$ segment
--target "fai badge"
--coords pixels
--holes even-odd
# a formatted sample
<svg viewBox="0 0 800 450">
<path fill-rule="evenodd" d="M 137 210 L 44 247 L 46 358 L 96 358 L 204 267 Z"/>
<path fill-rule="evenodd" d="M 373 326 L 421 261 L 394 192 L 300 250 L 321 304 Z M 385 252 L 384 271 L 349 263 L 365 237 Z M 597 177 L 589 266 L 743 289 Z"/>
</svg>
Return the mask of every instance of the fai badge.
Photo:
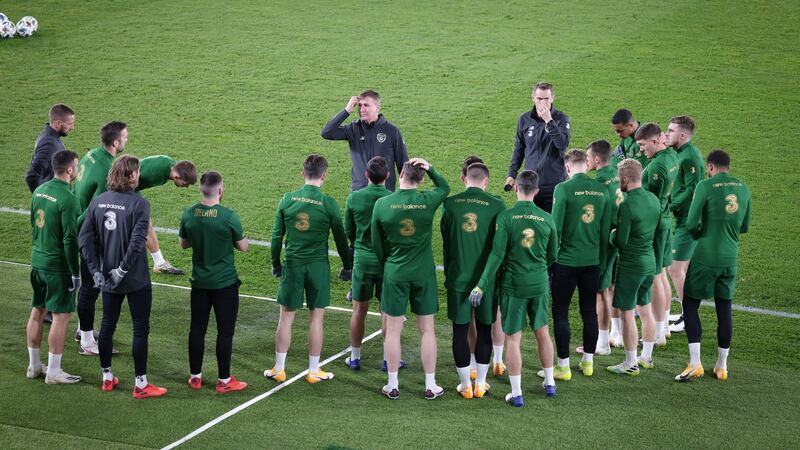
<svg viewBox="0 0 800 450">
<path fill-rule="evenodd" d="M 377 135 L 377 139 L 379 143 L 384 143 L 386 139 L 386 134 L 382 133 L 378 133 Z"/>
</svg>

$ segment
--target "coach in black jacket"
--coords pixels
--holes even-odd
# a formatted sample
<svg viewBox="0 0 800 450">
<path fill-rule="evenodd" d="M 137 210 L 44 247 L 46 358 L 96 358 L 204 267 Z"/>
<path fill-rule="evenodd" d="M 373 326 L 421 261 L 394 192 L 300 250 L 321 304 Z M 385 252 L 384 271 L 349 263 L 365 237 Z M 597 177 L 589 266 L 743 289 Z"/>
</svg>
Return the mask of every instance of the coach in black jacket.
<svg viewBox="0 0 800 450">
<path fill-rule="evenodd" d="M 75 112 L 69 107 L 62 104 L 56 104 L 49 110 L 49 123 L 45 124 L 44 129 L 37 139 L 29 168 L 25 180 L 31 193 L 40 185 L 53 178 L 53 170 L 51 164 L 51 158 L 56 152 L 66 149 L 59 139 L 67 135 L 75 127 Z"/>
<path fill-rule="evenodd" d="M 367 90 L 360 95 L 351 97 L 346 107 L 325 125 L 321 133 L 322 138 L 329 140 L 348 140 L 352 164 L 351 179 L 351 189 L 355 191 L 367 186 L 368 182 L 365 174 L 368 161 L 375 156 L 381 156 L 386 159 L 391 170 L 385 185 L 388 190 L 394 191 L 396 182 L 395 167 L 398 173 L 402 170 L 403 165 L 408 159 L 405 143 L 398 128 L 384 118 L 380 112 L 380 96 L 376 91 Z M 350 114 L 358 105 L 360 119 L 345 126 L 340 125 Z"/>
<path fill-rule="evenodd" d="M 519 119 L 517 129 L 514 149 L 508 171 L 507 186 L 512 186 L 524 159 L 524 170 L 535 170 L 539 176 L 539 192 L 534 200 L 535 204 L 549 213 L 552 208 L 552 196 L 556 185 L 567 178 L 563 158 L 569 144 L 570 136 L 570 126 L 568 116 L 552 106 L 554 95 L 553 86 L 546 82 L 540 82 L 533 86 L 532 98 L 534 105 L 533 109 L 522 114 Z"/>
</svg>

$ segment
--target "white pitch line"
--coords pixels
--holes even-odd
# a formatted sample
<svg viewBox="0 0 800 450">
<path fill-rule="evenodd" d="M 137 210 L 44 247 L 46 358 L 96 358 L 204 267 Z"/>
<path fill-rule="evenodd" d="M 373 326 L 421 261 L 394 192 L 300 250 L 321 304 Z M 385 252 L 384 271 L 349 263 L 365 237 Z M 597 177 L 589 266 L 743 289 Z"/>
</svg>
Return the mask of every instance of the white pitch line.
<svg viewBox="0 0 800 450">
<path fill-rule="evenodd" d="M 291 378 L 258 396 L 242 404 L 198 428 L 180 439 L 163 447 L 162 450 L 169 450 L 181 445 L 223 421 L 263 400 L 299 380 L 307 374 L 307 369 Z M 319 367 L 321 367 L 345 355 L 352 348 L 348 347 L 343 350 L 321 362 Z M 382 330 L 378 330 L 363 338 L 362 344 L 380 335 Z"/>
<path fill-rule="evenodd" d="M 190 287 L 157 282 L 151 282 L 152 285 L 174 288 L 184 290 L 191 290 Z M 239 297 L 241 297 L 277 302 L 277 300 L 273 298 L 248 294 L 241 294 L 240 292 Z M 352 309 L 333 306 L 329 306 L 324 309 L 353 313 Z M 0 260 L 0 263 L 5 264 L 24 267 L 30 267 L 29 264 Z M 367 314 L 374 316 L 381 317 L 380 313 L 372 311 L 368 311 Z"/>
<path fill-rule="evenodd" d="M 0 212 L 11 213 L 22 215 L 30 215 L 30 211 L 24 209 L 12 208 L 0 206 Z M 179 230 L 173 228 L 154 226 L 154 230 L 159 233 L 175 235 L 178 235 Z M 262 240 L 253 239 L 249 239 L 249 243 L 256 246 L 271 248 L 271 242 Z M 328 254 L 334 257 L 339 257 L 338 252 L 329 249 Z M 437 265 L 436 268 L 439 272 L 444 270 L 443 265 Z"/>
</svg>

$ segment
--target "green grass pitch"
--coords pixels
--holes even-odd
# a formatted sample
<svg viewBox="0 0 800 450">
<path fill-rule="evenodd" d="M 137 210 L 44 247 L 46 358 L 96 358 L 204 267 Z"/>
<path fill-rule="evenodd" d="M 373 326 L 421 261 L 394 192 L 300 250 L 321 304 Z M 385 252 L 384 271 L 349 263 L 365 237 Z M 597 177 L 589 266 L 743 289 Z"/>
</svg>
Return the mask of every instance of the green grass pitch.
<svg viewBox="0 0 800 450">
<path fill-rule="evenodd" d="M 753 191 L 753 224 L 743 237 L 736 304 L 799 314 L 796 224 L 800 221 L 795 137 L 800 133 L 799 3 L 786 1 L 628 2 L 624 8 L 601 2 L 253 2 L 249 1 L 23 2 L 0 3 L 0 11 L 14 19 L 33 14 L 40 24 L 33 38 L 0 40 L 0 207 L 27 208 L 31 199 L 23 180 L 35 139 L 53 102 L 64 102 L 77 110 L 77 128 L 63 142 L 81 154 L 98 145 L 99 126 L 114 119 L 129 123 L 128 153 L 143 156 L 162 153 L 193 160 L 201 171 L 216 169 L 226 178 L 225 204 L 238 210 L 248 237 L 268 241 L 275 208 L 282 193 L 301 185 L 300 164 L 307 153 L 320 152 L 332 164 L 324 190 L 343 206 L 348 193 L 350 166 L 346 143 L 322 141 L 319 130 L 357 92 L 372 87 L 383 95 L 383 113 L 402 130 L 411 156 L 426 157 L 445 174 L 455 192 L 459 191 L 458 164 L 467 154 L 480 154 L 492 169 L 491 192 L 501 193 L 518 114 L 530 107 L 530 84 L 543 78 L 555 84 L 557 106 L 571 117 L 573 148 L 602 137 L 616 143 L 609 122 L 614 110 L 627 106 L 641 120 L 666 124 L 672 115 L 690 114 L 697 120 L 696 142 L 704 155 L 718 146 L 732 153 L 734 174 L 746 181 Z M 532 335 L 525 334 L 523 384 L 528 406 L 518 411 L 501 402 L 509 388 L 507 378 L 493 379 L 489 399 L 462 401 L 454 391 L 457 380 L 450 352 L 450 325 L 443 307 L 437 319 L 439 350 L 438 380 L 449 392 L 437 402 L 423 402 L 418 340 L 411 320 L 405 334 L 401 400 L 390 403 L 377 393 L 386 378 L 377 368 L 382 353 L 379 337 L 364 345 L 364 370 L 353 374 L 338 360 L 325 367 L 337 373 L 334 382 L 311 386 L 301 380 L 188 441 L 188 447 L 326 448 L 615 446 L 796 447 L 798 363 L 793 351 L 800 320 L 737 312 L 728 384 L 707 378 L 684 386 L 671 381 L 687 360 L 686 335 L 674 336 L 666 350 L 655 350 L 657 367 L 636 379 L 616 378 L 598 369 L 594 378 L 559 383 L 557 400 L 548 403 L 540 393 Z M 259 375 L 273 360 L 277 306 L 264 300 L 243 299 L 234 347 L 234 375 L 252 384 L 245 392 L 220 397 L 210 388 L 195 393 L 187 388 L 188 292 L 177 288 L 155 287 L 149 376 L 171 390 L 166 399 L 131 401 L 130 322 L 123 322 L 116 336 L 121 353 L 113 363 L 122 380 L 121 391 L 102 396 L 97 360 L 78 355 L 74 343 L 68 344 L 63 367 L 85 377 L 79 386 L 50 386 L 25 380 L 24 324 L 29 310 L 28 268 L 0 263 L 0 376 L 0 441 L 5 449 L 55 446 L 87 448 L 162 447 L 274 386 Z M 182 209 L 198 199 L 197 190 L 167 186 L 146 191 L 156 226 L 177 227 Z M 268 249 L 254 247 L 236 258 L 245 293 L 274 297 L 277 285 L 269 275 Z M 0 213 L 0 260 L 27 263 L 30 257 L 30 225 L 27 216 Z M 347 312 L 328 312 L 323 359 L 348 347 Z M 304 316 L 300 315 L 289 359 L 290 376 L 306 368 Z M 175 266 L 190 268 L 190 254 L 178 248 L 175 236 L 161 235 L 163 252 Z M 715 344 L 713 311 L 704 307 L 704 364 L 713 365 Z M 211 325 L 204 371 L 207 380 L 216 376 Z M 345 307 L 346 283 L 333 282 L 334 305 Z M 154 281 L 188 286 L 188 277 L 154 276 Z M 580 318 L 573 314 L 574 345 L 579 345 Z M 434 238 L 434 257 L 441 263 L 440 239 Z M 622 356 L 598 357 L 599 368 Z M 378 329 L 378 319 L 367 319 L 367 332 Z"/>
</svg>

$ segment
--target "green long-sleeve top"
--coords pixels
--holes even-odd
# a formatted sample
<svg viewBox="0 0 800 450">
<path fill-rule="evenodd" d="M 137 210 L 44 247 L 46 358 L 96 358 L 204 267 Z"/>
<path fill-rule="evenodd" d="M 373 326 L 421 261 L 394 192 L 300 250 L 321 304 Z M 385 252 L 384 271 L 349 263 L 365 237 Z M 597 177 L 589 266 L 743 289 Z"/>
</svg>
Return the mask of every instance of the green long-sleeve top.
<svg viewBox="0 0 800 450">
<path fill-rule="evenodd" d="M 545 294 L 548 288 L 548 268 L 558 257 L 558 238 L 556 229 L 552 216 L 539 208 L 531 201 L 518 201 L 514 206 L 499 214 L 497 218 L 497 227 L 493 242 L 492 249 L 480 279 L 476 287 L 485 292 L 492 283 L 501 265 L 504 267 L 501 284 L 503 291 L 517 297 L 529 297 Z"/>
<path fill-rule="evenodd" d="M 656 153 L 651 159 L 642 176 L 642 187 L 655 195 L 659 201 L 660 205 L 660 213 L 663 220 L 671 221 L 669 205 L 670 203 L 670 198 L 679 169 L 677 154 L 673 148 L 667 148 Z"/>
<path fill-rule="evenodd" d="M 383 185 L 378 185 L 372 183 L 357 191 L 351 192 L 346 201 L 344 227 L 348 238 L 354 248 L 354 266 L 360 273 L 369 274 L 382 274 L 382 268 L 372 248 L 371 221 L 375 204 L 377 200 L 392 193 Z"/>
<path fill-rule="evenodd" d="M 619 269 L 631 274 L 646 275 L 655 274 L 654 238 L 661 221 L 658 197 L 642 188 L 636 188 L 628 191 L 624 201 L 620 205 L 618 212 L 618 219 L 617 228 L 612 239 L 613 244 L 619 251 Z"/>
<path fill-rule="evenodd" d="M 345 269 L 352 269 L 352 261 L 338 206 L 334 199 L 322 193 L 319 187 L 305 184 L 300 190 L 286 193 L 279 202 L 272 231 L 271 250 L 271 262 L 273 266 L 281 266 L 280 258 L 284 236 L 286 241 L 286 253 L 285 258 L 287 266 L 299 265 L 316 261 L 328 261 L 328 236 L 332 232 L 337 249 Z"/>
<path fill-rule="evenodd" d="M 427 172 L 434 184 L 434 188 L 426 191 L 415 189 L 399 189 L 395 192 L 378 200 L 375 204 L 371 225 L 371 239 L 374 251 L 378 259 L 384 266 L 384 280 L 399 281 L 407 281 L 420 280 L 435 275 L 435 267 L 431 248 L 432 225 L 436 210 L 449 194 L 449 185 L 432 165 Z"/>
<path fill-rule="evenodd" d="M 491 250 L 496 226 L 497 215 L 506 209 L 502 200 L 477 187 L 470 187 L 462 192 L 446 199 L 444 203 L 440 229 L 442 235 L 445 282 L 446 287 L 461 292 L 469 292 L 478 282 Z"/>
<path fill-rule="evenodd" d="M 176 165 L 176 160 L 166 155 L 155 155 L 140 159 L 140 176 L 138 185 L 135 191 L 139 191 L 150 188 L 163 185 L 170 181 L 172 168 Z"/>
<path fill-rule="evenodd" d="M 611 225 L 612 199 L 607 188 L 602 182 L 591 178 L 586 173 L 576 173 L 567 180 L 557 185 L 554 192 L 552 214 L 559 240 L 558 264 L 572 267 L 582 267 L 599 265 L 601 261 L 605 262 Z"/>
<path fill-rule="evenodd" d="M 687 230 L 699 242 L 691 261 L 714 267 L 730 267 L 737 265 L 740 233 L 748 232 L 751 215 L 751 193 L 743 182 L 727 173 L 719 173 L 710 178 L 700 182 L 696 189 L 686 222 Z"/>
<path fill-rule="evenodd" d="M 114 156 L 102 147 L 98 147 L 89 151 L 80 160 L 77 174 L 74 185 L 74 192 L 79 202 L 81 212 L 78 222 L 79 226 L 83 222 L 88 206 L 93 199 L 106 191 L 107 176 L 112 166 Z"/>
<path fill-rule="evenodd" d="M 700 151 L 689 141 L 676 150 L 679 166 L 679 171 L 675 181 L 671 195 L 670 209 L 675 217 L 677 226 L 681 226 L 685 224 L 689 209 L 697 184 L 705 178 L 705 166 Z"/>
<path fill-rule="evenodd" d="M 69 184 L 59 179 L 54 178 L 38 187 L 32 194 L 31 205 L 32 245 L 31 266 L 35 268 L 63 272 L 68 271 L 75 276 L 79 275 L 77 232 L 78 234 L 77 218 L 80 213 L 79 201 L 70 190 Z"/>
</svg>

